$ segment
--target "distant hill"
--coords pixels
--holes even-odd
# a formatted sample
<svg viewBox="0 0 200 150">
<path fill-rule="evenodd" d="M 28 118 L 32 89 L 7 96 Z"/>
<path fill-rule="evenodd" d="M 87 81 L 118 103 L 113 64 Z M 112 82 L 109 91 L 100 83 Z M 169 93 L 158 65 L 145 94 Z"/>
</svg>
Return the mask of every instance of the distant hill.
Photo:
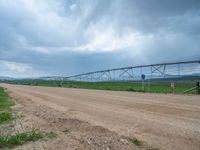
<svg viewBox="0 0 200 150">
<path fill-rule="evenodd" d="M 13 80 L 15 80 L 15 78 L 8 77 L 4 76 L 0 76 L 0 81 Z"/>
<path fill-rule="evenodd" d="M 200 80 L 200 76 L 198 75 L 192 75 L 190 76 L 185 76 L 181 77 L 181 80 Z"/>
<path fill-rule="evenodd" d="M 161 82 L 175 82 L 179 81 L 177 82 L 181 81 L 179 82 L 195 81 L 200 81 L 200 76 L 198 75 L 188 75 L 186 76 L 179 76 L 181 77 L 175 76 L 167 76 L 164 78 L 156 78 L 152 79 L 152 81 Z"/>
</svg>

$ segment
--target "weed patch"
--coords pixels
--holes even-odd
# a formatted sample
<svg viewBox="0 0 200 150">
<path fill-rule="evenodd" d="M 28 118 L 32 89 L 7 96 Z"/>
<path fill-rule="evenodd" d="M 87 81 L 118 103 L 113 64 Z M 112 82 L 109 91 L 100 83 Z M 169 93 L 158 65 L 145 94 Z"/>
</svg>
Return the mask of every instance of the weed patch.
<svg viewBox="0 0 200 150">
<path fill-rule="evenodd" d="M 14 135 L 0 136 L 0 148 L 11 148 L 22 145 L 29 142 L 35 142 L 41 139 L 46 138 L 53 138 L 57 136 L 54 132 L 44 133 L 43 133 L 39 131 L 34 130 L 30 132 L 18 133 Z"/>
<path fill-rule="evenodd" d="M 129 140 L 135 145 L 138 146 L 142 146 L 143 144 L 143 142 L 138 139 L 134 137 Z"/>
<path fill-rule="evenodd" d="M 11 148 L 16 146 L 21 145 L 28 142 L 33 141 L 33 142 L 43 138 L 44 137 L 42 133 L 35 131 L 31 131 L 33 132 L 19 133 L 18 133 L 14 135 L 0 136 L 0 148 L 6 147 Z"/>
<path fill-rule="evenodd" d="M 11 112 L 1 112 L 0 115 L 0 124 L 6 123 L 12 121 L 14 117 L 13 116 Z"/>
</svg>

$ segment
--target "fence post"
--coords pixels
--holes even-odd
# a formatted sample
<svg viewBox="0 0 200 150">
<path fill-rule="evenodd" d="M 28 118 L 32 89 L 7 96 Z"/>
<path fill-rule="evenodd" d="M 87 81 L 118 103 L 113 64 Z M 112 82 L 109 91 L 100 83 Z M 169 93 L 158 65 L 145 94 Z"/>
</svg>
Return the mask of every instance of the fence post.
<svg viewBox="0 0 200 150">
<path fill-rule="evenodd" d="M 200 93 L 200 82 L 197 82 L 196 85 L 196 89 L 198 96 Z"/>
<path fill-rule="evenodd" d="M 171 85 L 172 93 L 175 94 L 175 86 L 174 82 L 171 82 Z"/>
</svg>

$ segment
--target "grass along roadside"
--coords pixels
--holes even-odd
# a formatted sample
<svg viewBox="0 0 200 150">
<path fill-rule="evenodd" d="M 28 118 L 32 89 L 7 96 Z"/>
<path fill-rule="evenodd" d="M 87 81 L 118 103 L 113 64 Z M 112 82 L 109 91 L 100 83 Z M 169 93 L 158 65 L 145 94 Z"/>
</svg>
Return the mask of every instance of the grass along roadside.
<svg viewBox="0 0 200 150">
<path fill-rule="evenodd" d="M 48 138 L 55 138 L 57 136 L 54 132 L 44 133 L 40 131 L 34 130 L 33 130 L 30 132 L 17 133 L 13 135 L 0 136 L 0 148 L 12 148 L 16 146 L 22 145 L 28 142 L 33 142 L 37 141 L 41 139 Z"/>
<path fill-rule="evenodd" d="M 14 135 L 12 135 L 0 136 L 0 148 L 6 148 L 4 147 L 13 148 L 15 146 L 24 144 L 24 143 L 32 141 L 36 141 L 43 138 L 43 134 L 41 132 L 37 131 L 34 131 L 34 130 L 30 132 L 18 133 Z"/>
<path fill-rule="evenodd" d="M 15 105 L 14 104 L 11 100 L 7 93 L 6 93 L 5 89 L 4 89 L 0 87 L 0 124 L 7 123 L 13 120 L 14 119 L 14 115 L 13 117 L 11 106 Z"/>
<path fill-rule="evenodd" d="M 0 115 L 0 124 L 1 124 L 9 122 L 14 119 L 14 118 L 11 112 L 1 112 Z"/>
</svg>

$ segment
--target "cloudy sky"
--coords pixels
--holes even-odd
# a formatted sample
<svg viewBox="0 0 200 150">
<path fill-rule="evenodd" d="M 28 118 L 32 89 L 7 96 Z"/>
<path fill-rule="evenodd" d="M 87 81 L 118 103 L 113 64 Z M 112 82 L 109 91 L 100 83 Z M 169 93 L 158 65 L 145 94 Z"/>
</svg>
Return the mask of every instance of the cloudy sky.
<svg viewBox="0 0 200 150">
<path fill-rule="evenodd" d="M 85 72 L 118 67 L 154 63 L 192 59 L 200 59 L 200 0 L 0 0 L 0 76 L 23 77 L 31 77 L 53 75 L 67 76 Z"/>
</svg>

